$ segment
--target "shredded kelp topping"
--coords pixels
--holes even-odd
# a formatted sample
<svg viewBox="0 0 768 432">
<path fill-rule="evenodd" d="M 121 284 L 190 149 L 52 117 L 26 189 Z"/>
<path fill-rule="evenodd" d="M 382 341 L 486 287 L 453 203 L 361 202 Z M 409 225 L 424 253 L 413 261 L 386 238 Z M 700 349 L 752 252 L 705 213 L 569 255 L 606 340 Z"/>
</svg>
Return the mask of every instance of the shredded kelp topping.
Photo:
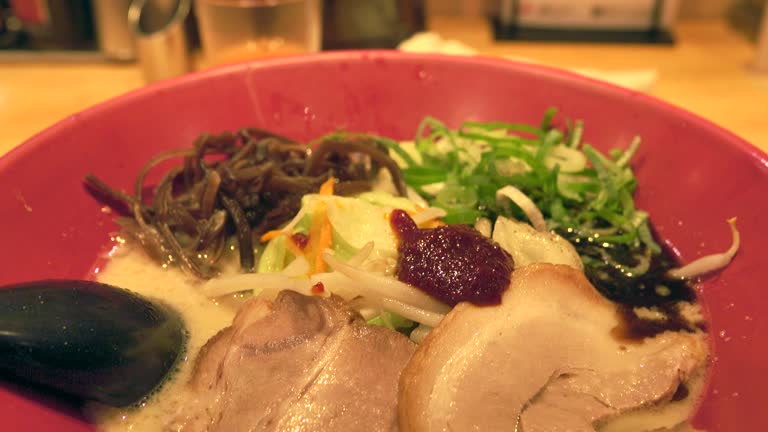
<svg viewBox="0 0 768 432">
<path fill-rule="evenodd" d="M 210 278 L 217 274 L 217 264 L 227 248 L 238 249 L 241 271 L 253 272 L 256 262 L 254 244 L 263 233 L 281 226 L 299 211 L 302 195 L 317 192 L 322 184 L 331 177 L 338 179 L 333 191 L 340 196 L 369 190 L 381 167 L 388 170 L 399 193 L 405 195 L 405 185 L 395 162 L 389 157 L 386 147 L 364 135 L 348 136 L 330 136 L 318 143 L 304 144 L 257 128 L 244 128 L 234 134 L 226 132 L 219 135 L 202 134 L 189 149 L 170 150 L 155 156 L 146 163 L 137 176 L 132 194 L 111 187 L 91 173 L 85 177 L 86 184 L 98 198 L 126 216 L 117 220 L 123 229 L 122 233 L 138 242 L 149 255 L 163 265 L 177 264 L 197 277 Z M 147 174 L 155 167 L 171 159 L 180 159 L 180 164 L 169 169 L 148 195 Z M 236 238 L 236 245 L 229 241 Z"/>
</svg>

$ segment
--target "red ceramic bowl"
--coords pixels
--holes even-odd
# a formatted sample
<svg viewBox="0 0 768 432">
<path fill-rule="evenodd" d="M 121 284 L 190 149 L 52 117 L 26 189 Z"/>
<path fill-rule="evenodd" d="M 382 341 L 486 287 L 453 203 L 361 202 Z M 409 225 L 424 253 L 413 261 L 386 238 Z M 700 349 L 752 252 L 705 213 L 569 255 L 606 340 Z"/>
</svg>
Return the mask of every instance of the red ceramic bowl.
<svg viewBox="0 0 768 432">
<path fill-rule="evenodd" d="M 138 169 L 150 156 L 162 150 L 187 146 L 203 131 L 219 132 L 254 124 L 304 141 L 340 127 L 410 139 L 424 115 L 432 115 L 454 126 L 467 119 L 538 122 L 548 106 L 560 108 L 559 120 L 584 119 L 585 139 L 602 150 L 626 146 L 635 134 L 642 135 L 643 143 L 634 163 L 639 180 L 637 205 L 649 211 L 659 233 L 686 262 L 731 244 L 726 219 L 736 215 L 743 242 L 738 256 L 726 270 L 700 284 L 700 296 L 709 312 L 714 359 L 706 395 L 694 419 L 695 426 L 713 431 L 768 430 L 768 374 L 768 297 L 765 293 L 768 280 L 762 248 L 768 246 L 768 227 L 763 218 L 768 212 L 768 157 L 736 136 L 696 116 L 643 95 L 548 68 L 485 58 L 462 58 L 382 52 L 360 53 L 348 52 L 254 62 L 187 76 L 144 88 L 69 117 L 36 136 L 0 160 L 0 284 L 46 278 L 85 278 L 115 226 L 83 189 L 82 177 L 91 171 L 109 183 L 129 188 Z M 0 416 L 3 430 L 37 430 L 90 431 L 76 407 L 7 386 L 0 388 Z"/>
</svg>

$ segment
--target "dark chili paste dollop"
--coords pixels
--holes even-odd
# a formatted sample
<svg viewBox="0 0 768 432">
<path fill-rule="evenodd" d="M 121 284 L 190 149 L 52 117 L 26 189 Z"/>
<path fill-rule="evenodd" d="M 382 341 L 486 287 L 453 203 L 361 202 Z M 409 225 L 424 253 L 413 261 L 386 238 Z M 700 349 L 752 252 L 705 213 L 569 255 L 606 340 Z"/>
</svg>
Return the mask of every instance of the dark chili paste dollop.
<svg viewBox="0 0 768 432">
<path fill-rule="evenodd" d="M 500 246 L 471 227 L 464 225 L 450 225 L 429 229 L 419 229 L 413 219 L 403 210 L 394 210 L 390 217 L 390 224 L 400 240 L 398 249 L 399 253 L 396 272 L 399 280 L 414 286 L 443 302 L 452 306 L 460 302 L 466 301 L 478 305 L 490 305 L 499 304 L 503 293 L 509 285 L 514 264 L 511 255 Z"/>
</svg>

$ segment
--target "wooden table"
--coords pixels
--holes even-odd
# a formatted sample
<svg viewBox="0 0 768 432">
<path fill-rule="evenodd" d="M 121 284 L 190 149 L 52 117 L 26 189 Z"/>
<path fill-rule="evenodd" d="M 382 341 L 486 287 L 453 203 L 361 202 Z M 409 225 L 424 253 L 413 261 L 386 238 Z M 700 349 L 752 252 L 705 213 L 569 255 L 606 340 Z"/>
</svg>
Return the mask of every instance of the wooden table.
<svg viewBox="0 0 768 432">
<path fill-rule="evenodd" d="M 679 23 L 676 29 L 678 41 L 674 46 L 504 42 L 500 43 L 493 41 L 489 27 L 482 18 L 462 18 L 432 17 L 429 28 L 448 38 L 457 39 L 487 54 L 524 57 L 552 66 L 573 68 L 630 69 L 655 68 L 658 72 L 658 80 L 652 92 L 656 96 L 711 120 L 732 131 L 768 152 L 768 76 L 755 73 L 748 67 L 755 54 L 755 47 L 721 21 L 691 21 Z M 0 64 L 0 155 L 8 151 L 48 125 L 89 106 L 143 85 L 139 69 L 134 65 L 89 63 L 85 64 Z"/>
<path fill-rule="evenodd" d="M 450 18 L 433 18 L 431 23 L 433 28 L 447 38 L 457 39 L 485 53 L 495 55 L 509 55 L 530 58 L 547 65 L 566 68 L 636 69 L 655 68 L 658 74 L 658 80 L 652 92 L 654 96 L 709 119 L 768 152 L 768 73 L 760 74 L 750 69 L 755 57 L 755 46 L 721 20 L 688 21 L 679 23 L 675 30 L 677 41 L 674 46 L 572 43 L 494 42 L 490 28 L 481 21 Z"/>
</svg>

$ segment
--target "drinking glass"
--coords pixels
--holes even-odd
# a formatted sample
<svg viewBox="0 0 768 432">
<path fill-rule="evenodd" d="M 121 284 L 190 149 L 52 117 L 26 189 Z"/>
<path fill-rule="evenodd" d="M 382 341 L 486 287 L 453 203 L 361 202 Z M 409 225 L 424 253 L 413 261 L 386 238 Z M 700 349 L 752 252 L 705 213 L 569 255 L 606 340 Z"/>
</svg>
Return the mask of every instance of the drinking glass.
<svg viewBox="0 0 768 432">
<path fill-rule="evenodd" d="M 321 42 L 321 21 L 320 0 L 195 0 L 195 7 L 206 66 L 238 62 L 261 58 L 319 51 Z"/>
</svg>

